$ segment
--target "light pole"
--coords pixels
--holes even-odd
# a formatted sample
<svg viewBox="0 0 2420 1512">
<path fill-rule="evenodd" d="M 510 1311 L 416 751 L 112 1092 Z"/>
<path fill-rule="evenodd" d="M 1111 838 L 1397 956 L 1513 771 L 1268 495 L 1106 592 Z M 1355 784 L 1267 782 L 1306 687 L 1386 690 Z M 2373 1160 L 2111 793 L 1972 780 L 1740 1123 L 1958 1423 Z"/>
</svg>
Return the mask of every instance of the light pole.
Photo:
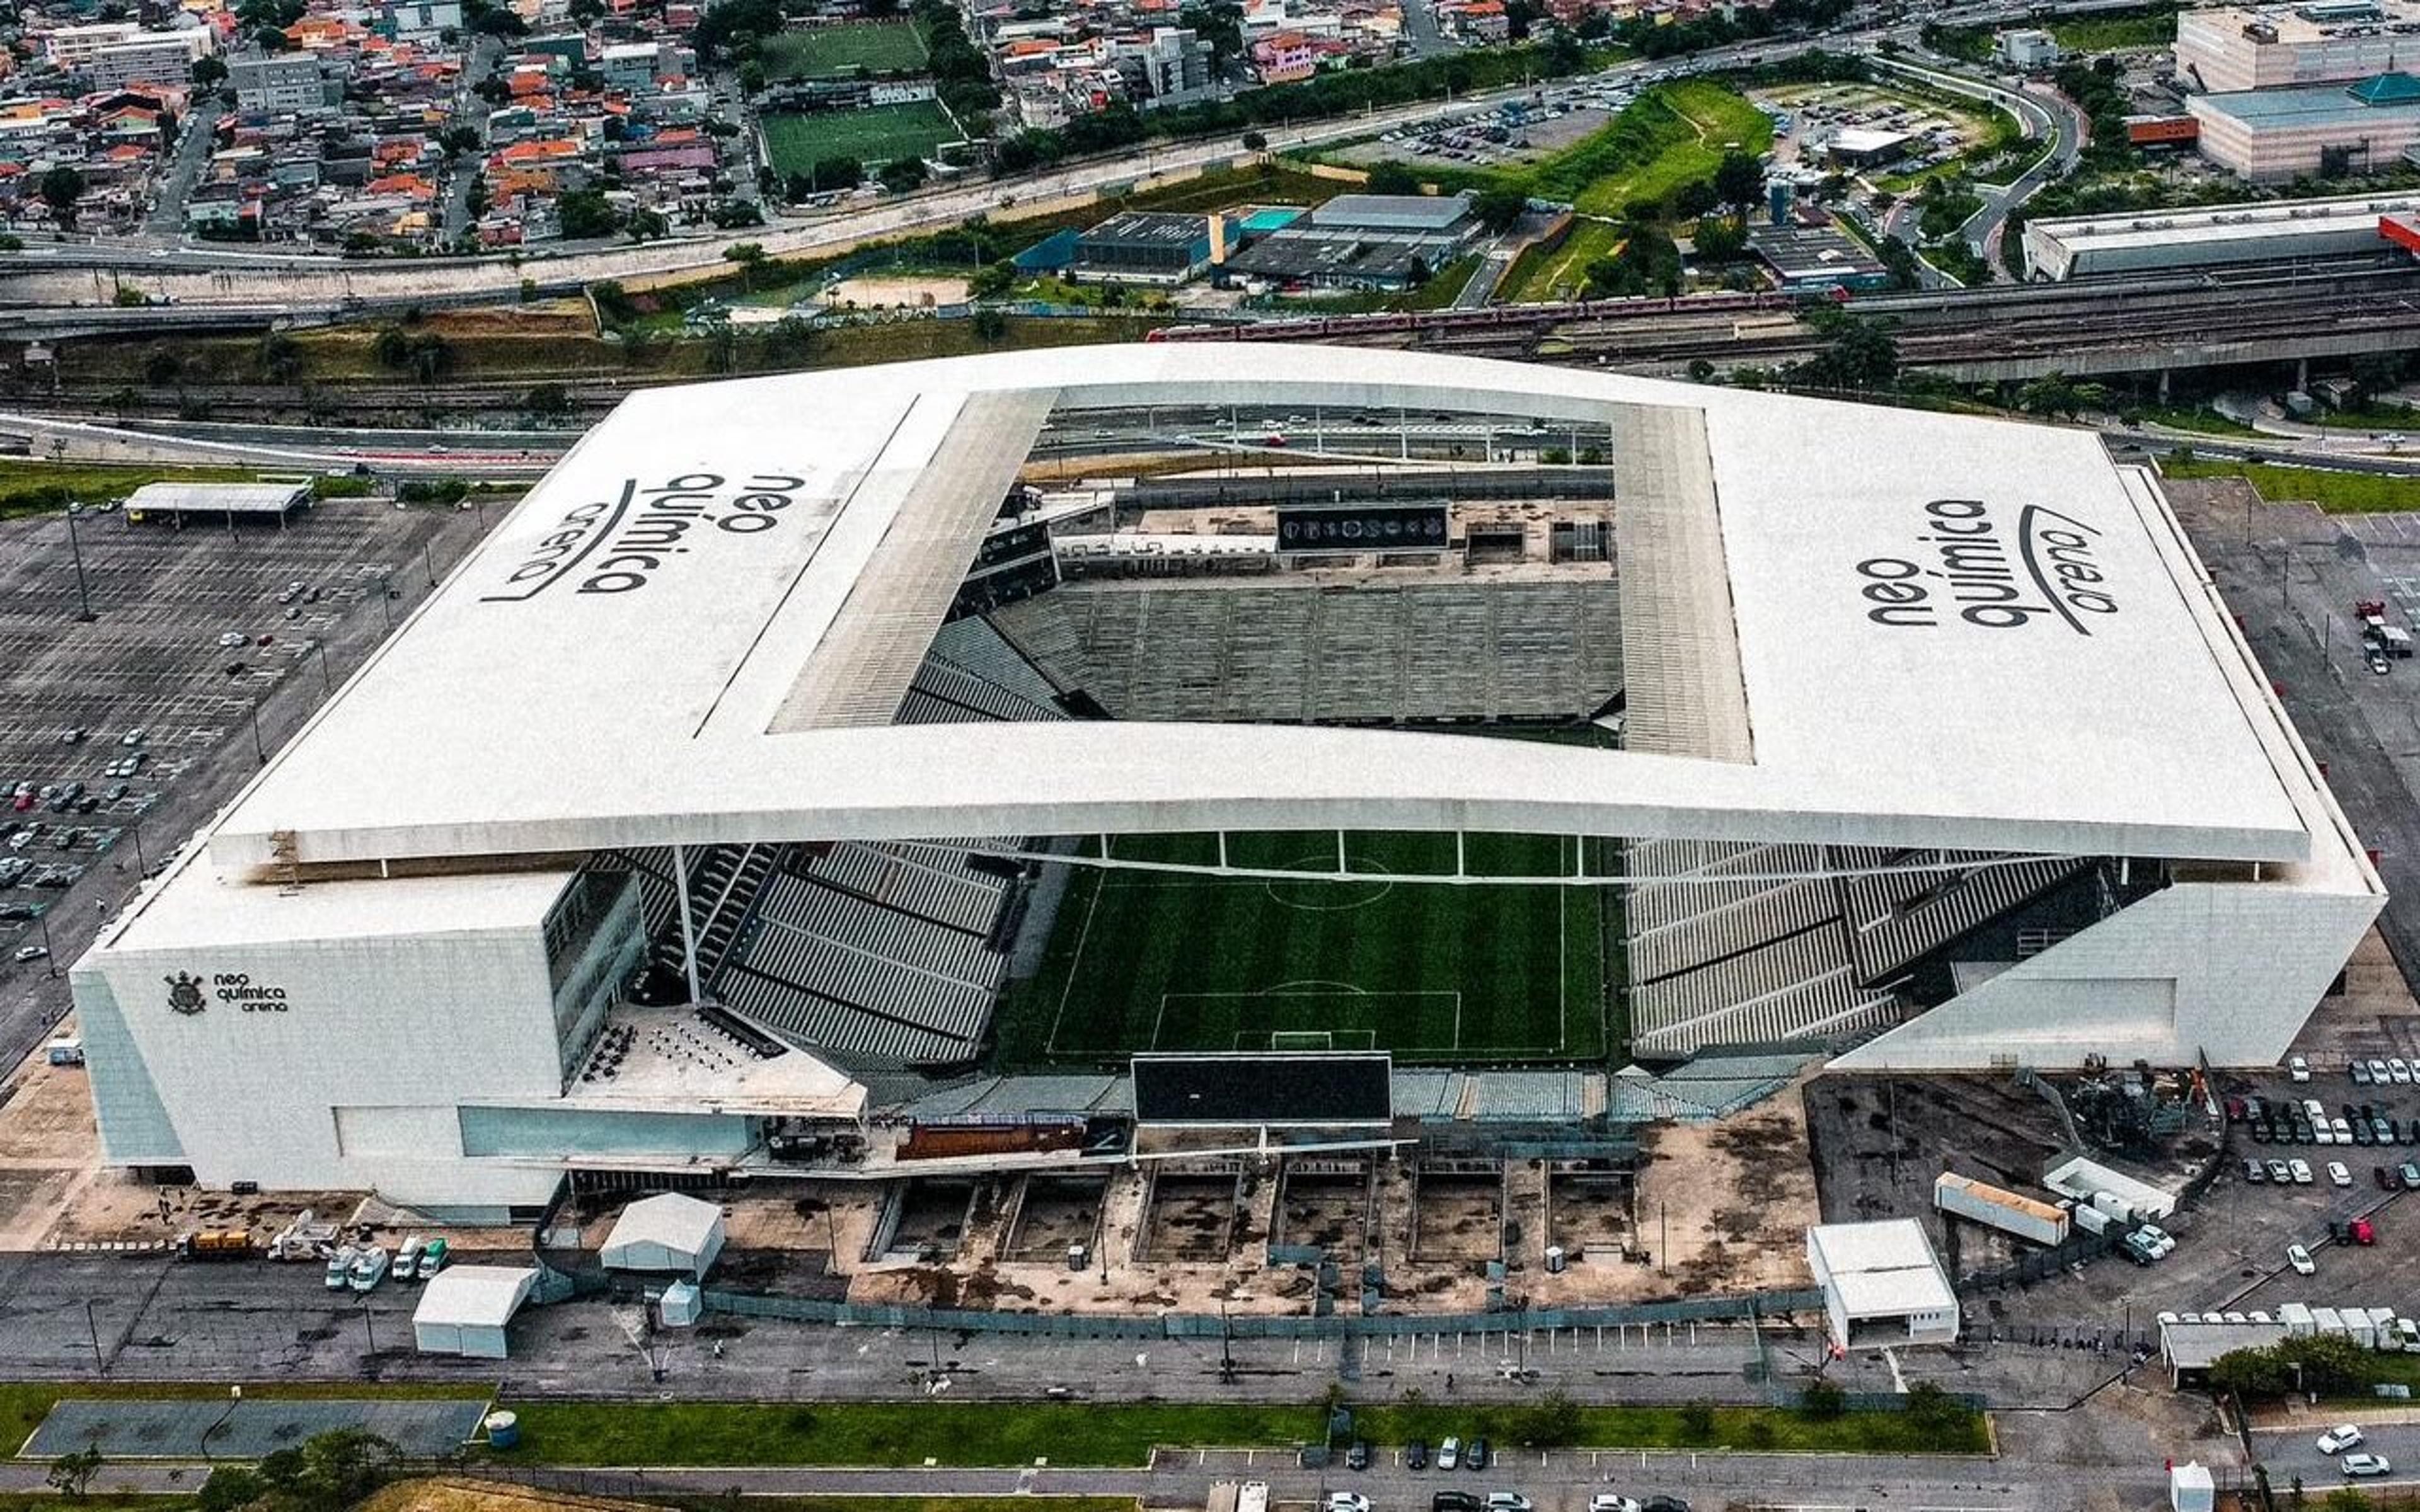
<svg viewBox="0 0 2420 1512">
<path fill-rule="evenodd" d="M 77 518 L 82 507 L 80 503 L 70 501 L 66 509 L 71 554 L 76 579 L 80 608 L 76 619 L 81 623 L 92 623 L 97 617 L 90 605 L 86 575 L 82 562 L 77 526 Z"/>
<path fill-rule="evenodd" d="M 56 963 L 47 919 L 48 905 L 44 905 L 41 912 L 36 916 L 42 934 L 46 975 L 54 980 L 57 976 Z"/>
<path fill-rule="evenodd" d="M 315 637 L 312 641 L 323 680 L 323 692 L 332 691 L 332 679 L 327 661 L 324 639 Z"/>
<path fill-rule="evenodd" d="M 260 701 L 256 697 L 249 702 L 250 725 L 255 741 L 257 763 L 265 766 L 266 758 L 259 722 Z"/>
<path fill-rule="evenodd" d="M 87 1319 L 88 1332 L 95 1359 L 97 1374 L 106 1374 L 107 1365 L 98 1335 L 94 1299 L 86 1298 L 84 1304 Z"/>
</svg>

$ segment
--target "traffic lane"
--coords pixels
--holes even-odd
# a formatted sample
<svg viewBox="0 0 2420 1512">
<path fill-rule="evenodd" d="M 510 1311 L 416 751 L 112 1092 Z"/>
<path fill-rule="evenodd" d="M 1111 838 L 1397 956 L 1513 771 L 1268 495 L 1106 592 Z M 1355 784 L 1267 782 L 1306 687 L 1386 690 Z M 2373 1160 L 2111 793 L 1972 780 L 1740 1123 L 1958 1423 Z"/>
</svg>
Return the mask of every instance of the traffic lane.
<svg viewBox="0 0 2420 1512">
<path fill-rule="evenodd" d="M 2318 1436 L 2327 1428 L 2328 1419 L 2315 1418 L 2293 1429 L 2255 1429 L 2254 1439 L 2260 1461 L 2269 1471 L 2273 1486 L 2289 1485 L 2289 1477 L 2299 1476 L 2311 1486 L 2341 1481 L 2375 1489 L 2420 1488 L 2420 1424 L 2396 1423 L 2364 1425 L 2361 1450 L 2385 1457 L 2394 1468 L 2389 1476 L 2358 1480 L 2342 1473 L 2341 1457 L 2323 1454 L 2318 1447 Z"/>
</svg>

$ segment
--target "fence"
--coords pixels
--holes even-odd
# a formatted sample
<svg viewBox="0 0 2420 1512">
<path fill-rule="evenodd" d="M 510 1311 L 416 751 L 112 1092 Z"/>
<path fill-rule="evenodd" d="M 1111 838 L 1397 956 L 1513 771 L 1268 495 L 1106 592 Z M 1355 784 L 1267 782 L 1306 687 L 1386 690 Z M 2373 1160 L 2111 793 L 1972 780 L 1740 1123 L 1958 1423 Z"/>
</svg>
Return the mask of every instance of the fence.
<svg viewBox="0 0 2420 1512">
<path fill-rule="evenodd" d="M 1823 1304 L 1819 1290 L 1783 1291 L 1634 1305 L 1458 1314 L 1288 1317 L 1172 1314 L 1150 1318 L 1021 1313 L 856 1304 L 707 1289 L 701 1296 L 706 1310 L 744 1317 L 890 1329 L 929 1329 L 1016 1335 L 1165 1340 L 1227 1336 L 1240 1339 L 1366 1337 L 1611 1327 L 1620 1325 L 1736 1320 L 1819 1311 Z"/>
</svg>

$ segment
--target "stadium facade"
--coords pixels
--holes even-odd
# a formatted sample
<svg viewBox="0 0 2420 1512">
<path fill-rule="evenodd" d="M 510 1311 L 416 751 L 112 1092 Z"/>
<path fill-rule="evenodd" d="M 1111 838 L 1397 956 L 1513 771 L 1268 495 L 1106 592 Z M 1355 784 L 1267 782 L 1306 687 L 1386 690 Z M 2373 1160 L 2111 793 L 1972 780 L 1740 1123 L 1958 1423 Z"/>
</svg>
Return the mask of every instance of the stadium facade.
<svg viewBox="0 0 2420 1512">
<path fill-rule="evenodd" d="M 703 1173 L 848 1139 L 873 1112 L 979 1062 L 992 1009 L 1053 860 L 1098 862 L 1065 837 L 1286 831 L 1606 837 L 1615 865 L 1493 883 L 1621 887 L 1632 1054 L 1678 1059 L 1709 1045 L 1807 1041 L 1857 1068 L 2071 1067 L 2089 1057 L 2253 1065 L 2277 1059 L 2383 904 L 2380 881 L 2147 471 L 2119 465 L 2086 433 L 1423 354 L 1175 345 L 1024 353 L 639 393 L 580 443 L 212 824 L 110 924 L 72 974 L 107 1158 L 116 1165 L 283 1188 L 371 1189 L 440 1213 L 514 1213 L 544 1204 L 568 1169 Z M 1273 714 L 1158 696 L 1131 677 L 1103 700 L 1076 686 L 1101 653 L 1048 627 L 1078 584 L 970 614 L 960 591 L 1047 423 L 1155 405 L 1511 415 L 1610 435 L 1612 558 L 1577 597 L 1403 612 L 1447 664 L 1569 654 L 1575 671 L 1545 702 L 1585 706 L 1615 681 L 1622 748 L 1482 739 L 1303 701 Z M 1270 875 L 1221 842 L 1199 871 Z"/>
</svg>

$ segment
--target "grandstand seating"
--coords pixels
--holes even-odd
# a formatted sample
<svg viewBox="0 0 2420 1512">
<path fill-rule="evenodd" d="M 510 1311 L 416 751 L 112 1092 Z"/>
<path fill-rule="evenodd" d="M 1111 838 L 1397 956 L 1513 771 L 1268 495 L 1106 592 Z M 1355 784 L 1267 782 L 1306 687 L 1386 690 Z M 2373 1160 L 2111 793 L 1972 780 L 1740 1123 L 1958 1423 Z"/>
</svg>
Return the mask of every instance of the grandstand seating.
<svg viewBox="0 0 2420 1512">
<path fill-rule="evenodd" d="M 1675 840 L 1641 840 L 1626 846 L 1626 870 L 1632 877 L 1626 918 L 1635 1048 L 1639 1055 L 1685 1054 L 1704 1044 L 1844 1037 L 1889 1026 L 1900 1012 L 1889 984 L 1908 968 L 2094 864 L 2087 859 L 2064 857 L 2010 863 L 1984 854 Z M 1952 870 L 1889 871 L 1934 861 L 1951 862 Z M 1785 879 L 1720 881 L 1727 876 Z"/>
<path fill-rule="evenodd" d="M 1361 722 L 1474 718 L 1540 720 L 1575 717 L 1601 708 L 1621 687 L 1618 583 L 1604 579 L 1339 586 L 1307 581 L 1280 585 L 1075 583 L 992 611 L 1006 639 L 1040 660 L 1053 685 L 1082 689 L 1116 717 L 1147 720 Z"/>
</svg>

